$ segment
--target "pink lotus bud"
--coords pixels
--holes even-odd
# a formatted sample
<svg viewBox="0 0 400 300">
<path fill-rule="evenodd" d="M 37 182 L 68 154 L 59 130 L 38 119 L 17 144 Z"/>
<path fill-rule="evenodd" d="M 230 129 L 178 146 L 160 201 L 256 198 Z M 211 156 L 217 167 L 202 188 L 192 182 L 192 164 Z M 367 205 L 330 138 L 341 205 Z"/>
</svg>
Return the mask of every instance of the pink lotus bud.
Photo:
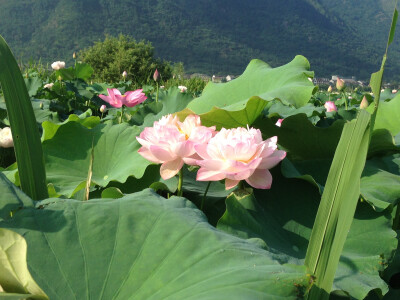
<svg viewBox="0 0 400 300">
<path fill-rule="evenodd" d="M 73 54 L 73 59 L 77 59 L 75 58 L 77 57 L 75 51 Z"/>
<path fill-rule="evenodd" d="M 360 105 L 360 109 L 366 109 L 369 105 L 368 101 L 365 95 L 362 100 Z"/>
<path fill-rule="evenodd" d="M 100 110 L 101 113 L 104 113 L 106 110 L 106 105 L 101 105 Z"/>
<path fill-rule="evenodd" d="M 126 71 L 123 71 L 122 76 L 124 78 L 126 78 L 128 74 L 127 73 Z"/>
<path fill-rule="evenodd" d="M 156 69 L 153 75 L 154 82 L 155 80 L 157 82 L 158 81 L 160 76 L 158 70 Z"/>
<path fill-rule="evenodd" d="M 281 127 L 281 126 L 283 119 L 278 119 L 276 123 L 275 124 L 276 126 Z"/>
<path fill-rule="evenodd" d="M 326 101 L 326 103 L 324 105 L 325 109 L 326 107 L 327 112 L 337 111 L 337 108 L 334 102 L 330 101 Z"/>
<path fill-rule="evenodd" d="M 345 84 L 343 80 L 338 77 L 337 78 L 336 86 L 337 90 L 341 91 L 345 86 Z"/>
<path fill-rule="evenodd" d="M 329 93 L 332 92 L 332 86 L 329 86 L 327 90 Z"/>
<path fill-rule="evenodd" d="M 5 148 L 9 148 L 14 146 L 13 141 L 13 139 L 10 127 L 6 127 L 2 129 L 0 129 L 0 147 Z"/>
</svg>

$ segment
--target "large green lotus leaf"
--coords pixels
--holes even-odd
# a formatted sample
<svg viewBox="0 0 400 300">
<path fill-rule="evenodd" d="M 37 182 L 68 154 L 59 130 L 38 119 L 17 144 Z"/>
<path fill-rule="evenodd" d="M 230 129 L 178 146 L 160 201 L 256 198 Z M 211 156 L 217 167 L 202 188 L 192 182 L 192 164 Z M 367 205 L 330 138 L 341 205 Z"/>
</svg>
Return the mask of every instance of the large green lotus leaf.
<svg viewBox="0 0 400 300">
<path fill-rule="evenodd" d="M 206 113 L 215 107 L 230 111 L 236 111 L 242 108 L 245 103 L 253 96 L 258 96 L 263 99 L 269 101 L 277 97 L 286 104 L 292 105 L 296 107 L 300 107 L 306 104 L 315 90 L 314 85 L 307 79 L 313 76 L 313 72 L 309 71 L 310 64 L 304 56 L 296 56 L 290 63 L 276 68 L 272 68 L 267 64 L 259 60 L 252 60 L 247 67 L 243 74 L 237 78 L 227 83 L 208 83 L 200 97 L 193 100 L 188 106 L 188 108 L 198 114 Z"/>
<path fill-rule="evenodd" d="M 382 157 L 378 157 L 367 160 L 361 179 L 361 196 L 372 205 L 377 211 L 381 211 L 385 209 L 390 205 L 396 205 L 400 198 L 400 154 Z"/>
<path fill-rule="evenodd" d="M 18 299 L 49 299 L 46 295 L 35 282 L 28 270 L 26 258 L 27 250 L 27 246 L 26 242 L 22 236 L 8 229 L 0 228 L 0 299 L 7 297 L 20 297 Z"/>
<path fill-rule="evenodd" d="M 318 207 L 320 197 L 317 189 L 306 182 L 293 179 L 285 179 L 275 172 L 271 190 L 255 190 L 255 198 L 248 195 L 241 198 L 233 194 L 226 199 L 227 209 L 224 215 L 218 223 L 218 228 L 243 238 L 260 238 L 265 242 L 265 246 L 268 251 L 275 253 L 275 258 L 284 263 L 294 263 L 303 264 L 313 224 Z M 387 284 L 380 278 L 379 273 L 390 258 L 397 245 L 396 234 L 391 228 L 391 217 L 389 212 L 376 213 L 369 205 L 361 203 L 358 207 L 351 229 L 348 235 L 335 277 L 333 290 L 344 290 L 357 299 L 363 299 L 371 289 L 381 289 L 383 293 L 387 291 Z"/>
<path fill-rule="evenodd" d="M 374 129 L 388 129 L 393 135 L 397 135 L 400 131 L 400 93 L 390 101 L 386 102 L 380 101 L 378 110 L 374 127 Z M 372 103 L 367 110 L 371 113 L 373 112 L 373 108 L 374 104 Z"/>
<path fill-rule="evenodd" d="M 32 200 L 22 192 L 22 191 L 9 181 L 3 173 L 0 173 L 0 180 L 3 182 L 7 182 L 7 184 L 0 185 L 0 221 L 10 219 L 13 213 L 26 206 L 32 206 L 34 205 Z"/>
<path fill-rule="evenodd" d="M 206 113 L 200 114 L 202 125 L 209 126 L 214 126 L 215 124 L 217 130 L 220 130 L 222 127 L 227 128 L 246 127 L 254 122 L 260 115 L 264 109 L 267 104 L 267 102 L 256 96 L 250 98 L 247 102 L 242 103 L 235 108 L 238 110 L 231 110 L 221 109 L 214 106 L 210 111 Z M 195 114 L 191 109 L 185 109 L 177 114 L 182 121 L 188 114 Z"/>
<path fill-rule="evenodd" d="M 286 118 L 292 115 L 303 113 L 307 115 L 312 124 L 316 124 L 320 120 L 320 116 L 324 115 L 325 109 L 322 105 L 322 107 L 317 107 L 310 103 L 309 103 L 304 106 L 297 109 L 292 106 L 288 106 L 278 101 L 272 105 L 268 108 L 267 117 L 278 116 L 281 118 Z"/>
<path fill-rule="evenodd" d="M 278 136 L 278 144 L 288 151 L 288 156 L 294 160 L 300 160 L 328 158 L 332 159 L 341 135 L 344 123 L 345 122 L 340 120 L 333 123 L 330 127 L 324 128 L 316 127 L 310 122 L 305 114 L 298 114 L 287 117 L 283 121 L 281 127 L 276 126 L 272 120 L 268 118 L 258 119 L 253 126 L 261 129 L 264 139 L 273 136 Z"/>
<path fill-rule="evenodd" d="M 29 96 L 31 97 L 36 95 L 39 88 L 43 86 L 43 82 L 40 78 L 36 77 L 31 77 L 29 78 L 24 78 L 24 81 L 26 85 L 28 92 Z"/>
<path fill-rule="evenodd" d="M 185 109 L 187 105 L 193 98 L 190 94 L 185 93 L 181 93 L 179 89 L 175 87 L 172 87 L 166 91 L 161 89 L 159 92 L 159 98 L 158 102 L 152 102 L 148 103 L 144 102 L 143 104 L 133 116 L 130 122 L 135 125 L 142 125 L 145 127 L 149 127 L 153 125 L 154 121 L 158 121 L 161 117 L 166 115 L 175 113 Z"/>
<path fill-rule="evenodd" d="M 53 184 L 56 192 L 69 197 L 84 187 L 88 174 L 91 157 L 91 150 L 93 144 L 93 156 L 92 183 L 104 187 L 111 181 L 125 182 L 130 175 L 138 178 L 142 177 L 147 167 L 150 163 L 141 156 L 137 152 L 141 145 L 137 141 L 135 137 L 140 134 L 141 128 L 124 124 L 113 125 L 110 123 L 100 124 L 91 129 L 84 126 L 77 122 L 68 122 L 59 126 L 57 130 L 50 139 L 45 139 L 42 144 L 45 159 L 47 178 L 48 183 Z M 48 124 L 44 124 L 45 131 Z"/>
<path fill-rule="evenodd" d="M 144 191 L 117 199 L 99 199 L 87 201 L 61 200 L 54 202 L 50 199 L 38 203 L 37 208 L 26 208 L 17 212 L 12 220 L 0 223 L 1 227 L 11 228 L 24 236 L 28 244 L 28 266 L 35 280 L 51 299 L 186 299 L 293 299 L 308 287 L 307 278 L 304 267 L 280 263 L 273 259 L 272 255 L 254 243 L 223 233 L 210 225 L 203 214 L 193 206 L 191 202 L 183 198 L 173 197 L 169 199 L 162 198 L 150 190 Z"/>
</svg>

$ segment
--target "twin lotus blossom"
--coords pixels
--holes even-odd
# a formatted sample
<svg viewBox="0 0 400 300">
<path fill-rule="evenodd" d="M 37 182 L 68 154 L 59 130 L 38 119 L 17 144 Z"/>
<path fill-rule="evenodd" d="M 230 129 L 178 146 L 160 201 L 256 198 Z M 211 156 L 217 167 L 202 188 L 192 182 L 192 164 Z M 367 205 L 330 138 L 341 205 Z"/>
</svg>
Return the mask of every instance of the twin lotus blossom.
<svg viewBox="0 0 400 300">
<path fill-rule="evenodd" d="M 0 147 L 5 148 L 9 148 L 14 146 L 13 141 L 13 139 L 10 127 L 6 127 L 2 129 L 0 127 Z"/>
<path fill-rule="evenodd" d="M 277 136 L 263 141 L 260 130 L 252 128 L 240 128 L 228 129 L 222 128 L 220 132 L 215 132 L 215 127 L 206 127 L 201 125 L 200 117 L 196 115 L 190 115 L 182 122 L 172 115 L 168 115 L 154 123 L 153 127 L 148 127 L 136 138 L 142 146 L 138 152 L 149 161 L 162 164 L 160 170 L 161 177 L 165 180 L 171 178 L 177 174 L 184 164 L 200 166 L 196 180 L 201 181 L 216 181 L 225 179 L 225 186 L 227 190 L 236 186 L 242 179 L 255 188 L 266 189 L 271 188 L 272 178 L 269 169 L 277 165 L 286 155 L 285 151 L 277 150 Z"/>
<path fill-rule="evenodd" d="M 161 177 L 165 180 L 171 178 L 177 174 L 182 167 L 184 163 L 191 165 L 195 165 L 197 160 L 201 158 L 195 152 L 195 145 L 207 143 L 215 133 L 215 127 L 206 127 L 201 125 L 200 117 L 196 115 L 191 115 L 185 118 L 184 122 L 180 122 L 176 116 L 168 115 L 163 117 L 158 121 L 154 122 L 153 127 L 146 127 L 137 139 L 142 146 L 138 151 L 143 157 L 152 162 L 162 164 L 160 170 Z"/>
<path fill-rule="evenodd" d="M 334 102 L 332 101 L 326 101 L 326 103 L 324 105 L 325 109 L 326 107 L 327 112 L 337 111 L 337 108 Z"/>
<path fill-rule="evenodd" d="M 109 96 L 103 95 L 99 95 L 100 98 L 111 105 L 112 106 L 116 108 L 121 108 L 123 104 L 124 105 L 128 107 L 133 107 L 145 101 L 147 98 L 143 92 L 142 91 L 144 90 L 140 89 L 134 91 L 130 91 L 126 92 L 123 96 L 121 93 L 118 89 L 114 88 L 112 89 L 107 89 L 108 95 Z"/>
<path fill-rule="evenodd" d="M 53 70 L 57 70 L 65 68 L 65 62 L 61 61 L 55 61 L 57 62 L 53 62 L 51 65 L 51 66 Z"/>
</svg>

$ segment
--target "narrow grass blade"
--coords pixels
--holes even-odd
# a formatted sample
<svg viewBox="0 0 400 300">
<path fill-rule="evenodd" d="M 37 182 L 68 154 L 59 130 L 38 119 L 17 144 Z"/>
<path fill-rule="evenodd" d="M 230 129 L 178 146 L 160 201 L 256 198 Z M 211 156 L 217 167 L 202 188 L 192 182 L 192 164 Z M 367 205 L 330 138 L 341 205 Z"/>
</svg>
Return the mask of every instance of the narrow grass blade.
<svg viewBox="0 0 400 300">
<path fill-rule="evenodd" d="M 360 192 L 360 177 L 365 164 L 369 141 L 369 132 L 368 128 L 370 120 L 370 114 L 362 109 L 357 119 L 349 123 L 345 124 L 329 173 L 312 232 L 306 256 L 305 264 L 316 280 L 308 296 L 308 299 L 328 299 L 341 253 L 351 225 L 354 215 Z"/>
<path fill-rule="evenodd" d="M 395 7 L 392 19 L 391 28 L 389 33 L 388 40 L 385 53 L 383 57 L 380 70 L 376 72 L 371 75 L 370 83 L 371 89 L 374 95 L 374 110 L 371 117 L 371 123 L 370 130 L 372 135 L 374 127 L 376 117 L 380 98 L 380 92 L 382 85 L 382 79 L 384 71 L 384 67 L 387 59 L 387 55 L 389 46 L 393 41 L 398 17 L 397 4 L 398 1 L 396 0 Z"/>
<path fill-rule="evenodd" d="M 32 106 L 26 87 L 19 68 L 15 59 L 5 40 L 0 35 L 0 81 L 6 104 L 14 142 L 14 148 L 18 165 L 21 187 L 24 192 L 34 200 L 40 200 L 48 197 L 48 193 L 46 183 L 46 178 L 43 155 L 39 132 Z"/>
</svg>

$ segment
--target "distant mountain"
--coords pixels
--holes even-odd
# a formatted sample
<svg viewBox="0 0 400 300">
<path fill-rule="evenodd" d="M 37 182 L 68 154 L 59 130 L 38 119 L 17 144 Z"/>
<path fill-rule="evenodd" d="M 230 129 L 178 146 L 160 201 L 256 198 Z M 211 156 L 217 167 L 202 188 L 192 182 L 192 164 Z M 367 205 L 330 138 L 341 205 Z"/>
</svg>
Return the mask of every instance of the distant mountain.
<svg viewBox="0 0 400 300">
<path fill-rule="evenodd" d="M 138 40 L 145 39 L 151 41 L 156 50 L 156 55 L 173 62 L 183 61 L 186 71 L 210 74 L 241 74 L 251 58 L 259 58 L 274 66 L 282 65 L 290 61 L 297 53 L 307 57 L 318 77 L 327 77 L 334 74 L 345 76 L 356 76 L 361 79 L 369 79 L 370 73 L 378 70 L 385 47 L 394 4 L 393 0 L 286 0 L 282 1 L 268 0 L 100 0 L 0 0 L 0 32 L 10 45 L 17 57 L 25 60 L 41 58 L 46 62 L 63 59 L 70 60 L 73 52 L 92 45 L 94 41 L 104 40 L 105 35 L 129 34 Z M 400 80 L 400 44 L 397 40 L 390 51 L 386 78 Z"/>
</svg>

